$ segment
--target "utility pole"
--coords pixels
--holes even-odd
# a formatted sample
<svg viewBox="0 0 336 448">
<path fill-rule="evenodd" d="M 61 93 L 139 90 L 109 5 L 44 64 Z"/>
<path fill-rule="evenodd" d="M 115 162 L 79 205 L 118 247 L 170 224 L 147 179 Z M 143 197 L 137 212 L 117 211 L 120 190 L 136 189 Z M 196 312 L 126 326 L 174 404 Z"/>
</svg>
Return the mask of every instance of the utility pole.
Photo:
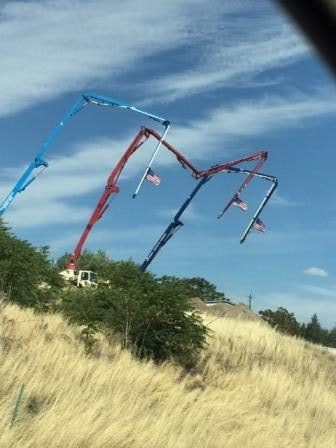
<svg viewBox="0 0 336 448">
<path fill-rule="evenodd" d="M 253 297 L 251 293 L 250 293 L 248 297 L 249 300 L 248 305 L 248 306 L 251 311 L 252 307 L 252 299 Z"/>
</svg>

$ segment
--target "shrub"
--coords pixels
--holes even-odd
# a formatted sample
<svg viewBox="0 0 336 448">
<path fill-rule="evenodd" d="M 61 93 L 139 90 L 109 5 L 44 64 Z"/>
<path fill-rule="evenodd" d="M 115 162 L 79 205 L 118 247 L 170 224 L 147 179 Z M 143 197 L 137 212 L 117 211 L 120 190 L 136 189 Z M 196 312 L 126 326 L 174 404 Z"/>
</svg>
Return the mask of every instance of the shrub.
<svg viewBox="0 0 336 448">
<path fill-rule="evenodd" d="M 301 336 L 301 328 L 293 313 L 290 313 L 286 308 L 280 307 L 275 311 L 268 309 L 263 311 L 259 311 L 260 316 L 270 325 L 277 328 L 277 330 L 290 335 Z"/>
<path fill-rule="evenodd" d="M 12 301 L 25 306 L 35 306 L 51 297 L 52 291 L 48 289 L 44 290 L 38 289 L 42 282 L 47 284 L 52 288 L 60 288 L 62 281 L 57 272 L 57 269 L 52 266 L 48 259 L 48 247 L 43 247 L 39 249 L 34 247 L 26 241 L 20 239 L 11 234 L 8 228 L 0 221 L 0 289 L 6 296 L 8 300 Z"/>
<path fill-rule="evenodd" d="M 112 287 L 101 287 L 96 290 L 75 290 L 66 292 L 63 301 L 63 311 L 70 321 L 84 326 L 89 333 L 100 331 L 106 334 L 112 332 L 120 337 L 123 347 L 129 348 L 141 359 L 151 359 L 159 363 L 171 358 L 186 368 L 190 368 L 194 365 L 197 355 L 206 342 L 207 329 L 202 323 L 201 319 L 179 289 L 175 290 L 171 285 L 158 282 L 150 273 L 141 273 L 137 265 L 129 261 L 118 263 L 110 277 Z"/>
</svg>

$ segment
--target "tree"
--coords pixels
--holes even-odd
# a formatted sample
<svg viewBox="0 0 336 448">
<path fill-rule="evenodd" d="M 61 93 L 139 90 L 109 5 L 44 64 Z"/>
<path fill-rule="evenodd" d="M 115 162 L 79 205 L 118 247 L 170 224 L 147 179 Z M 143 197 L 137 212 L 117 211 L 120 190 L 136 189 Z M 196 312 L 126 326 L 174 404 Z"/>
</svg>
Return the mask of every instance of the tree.
<svg viewBox="0 0 336 448">
<path fill-rule="evenodd" d="M 280 307 L 275 311 L 269 309 L 261 311 L 259 311 L 260 316 L 270 325 L 280 331 L 287 334 L 291 335 L 300 336 L 301 334 L 301 327 L 295 317 L 294 313 L 290 313 L 286 308 Z"/>
<path fill-rule="evenodd" d="M 164 276 L 159 279 L 159 283 L 170 285 L 175 288 L 177 288 L 187 296 L 187 298 L 192 298 L 197 297 L 206 302 L 229 301 L 222 292 L 217 291 L 217 289 L 215 285 L 200 277 L 186 278 L 181 278 L 170 276 Z"/>
<path fill-rule="evenodd" d="M 0 289 L 7 296 L 8 300 L 27 306 L 37 306 L 41 301 L 44 302 L 49 295 L 50 298 L 52 287 L 58 288 L 62 285 L 62 281 L 57 272 L 48 259 L 48 247 L 43 247 L 39 249 L 34 247 L 26 241 L 20 239 L 11 234 L 8 228 L 0 221 Z M 43 282 L 49 285 L 48 291 L 39 288 Z"/>
<path fill-rule="evenodd" d="M 84 250 L 83 253 L 76 263 L 78 269 L 90 270 L 97 273 L 101 278 L 105 278 L 107 273 L 111 270 L 113 263 L 114 262 L 110 260 L 105 251 L 99 249 L 96 253 L 88 250 Z M 58 259 L 56 263 L 59 269 L 63 270 L 65 266 L 69 261 L 72 254 L 66 253 Z"/>
<path fill-rule="evenodd" d="M 325 342 L 326 337 L 325 330 L 323 330 L 321 326 L 316 313 L 314 313 L 309 323 L 306 325 L 304 337 L 308 340 L 314 343 L 321 344 Z"/>
<path fill-rule="evenodd" d="M 158 282 L 152 274 L 141 272 L 135 263 L 130 261 L 114 263 L 114 270 L 109 273 L 110 287 L 104 287 L 88 291 L 67 291 L 63 303 L 63 311 L 70 321 L 86 326 L 87 335 L 99 331 L 108 335 L 111 331 L 120 338 L 123 347 L 130 348 L 140 358 L 150 358 L 157 362 L 173 359 L 185 367 L 190 368 L 194 363 L 198 353 L 204 345 L 206 340 L 207 330 L 183 293 L 170 284 Z"/>
<path fill-rule="evenodd" d="M 336 347 L 336 326 L 335 326 L 329 331 L 328 335 L 327 342 L 326 346 L 327 344 L 330 347 Z"/>
</svg>

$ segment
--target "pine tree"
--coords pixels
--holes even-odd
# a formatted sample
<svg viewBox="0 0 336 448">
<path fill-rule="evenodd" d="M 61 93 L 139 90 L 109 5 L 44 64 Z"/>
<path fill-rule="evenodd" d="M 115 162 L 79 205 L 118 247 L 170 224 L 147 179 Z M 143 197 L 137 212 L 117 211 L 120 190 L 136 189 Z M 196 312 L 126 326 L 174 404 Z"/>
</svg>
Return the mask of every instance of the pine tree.
<svg viewBox="0 0 336 448">
<path fill-rule="evenodd" d="M 306 326 L 304 337 L 308 340 L 314 343 L 320 344 L 324 342 L 324 337 L 323 330 L 321 326 L 316 313 L 314 313 L 310 321 Z"/>
</svg>

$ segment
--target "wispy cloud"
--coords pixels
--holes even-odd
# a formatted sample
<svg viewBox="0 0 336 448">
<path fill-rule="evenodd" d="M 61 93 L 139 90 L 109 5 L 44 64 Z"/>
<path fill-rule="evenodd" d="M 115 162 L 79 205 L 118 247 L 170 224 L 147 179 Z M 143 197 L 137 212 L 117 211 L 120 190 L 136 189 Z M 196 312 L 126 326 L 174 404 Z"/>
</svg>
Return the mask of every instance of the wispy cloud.
<svg viewBox="0 0 336 448">
<path fill-rule="evenodd" d="M 267 135 L 271 132 L 276 132 L 286 128 L 290 128 L 295 126 L 300 127 L 310 119 L 336 115 L 335 92 L 318 92 L 313 95 L 295 94 L 282 97 L 272 95 L 261 98 L 252 98 L 248 100 L 225 105 L 207 112 L 202 118 L 194 120 L 183 126 L 176 126 L 172 128 L 170 136 L 178 147 L 191 156 L 202 158 L 209 157 L 209 150 L 214 154 L 221 154 L 231 156 L 233 151 L 227 151 L 230 146 L 237 148 L 237 143 L 243 143 L 243 138 L 262 135 Z"/>
<path fill-rule="evenodd" d="M 321 277 L 326 277 L 328 276 L 328 272 L 324 269 L 319 267 L 311 267 L 304 270 L 303 273 L 307 275 Z"/>
<path fill-rule="evenodd" d="M 100 85 L 111 86 L 111 82 L 117 82 L 123 74 L 143 70 L 143 60 L 148 60 L 159 53 L 175 49 L 187 44 L 194 44 L 200 39 L 206 39 L 215 35 L 219 28 L 221 14 L 241 10 L 241 2 L 231 1 L 226 2 L 216 1 L 211 9 L 201 0 L 172 0 L 164 3 L 153 0 L 113 2 L 106 0 L 69 1 L 63 0 L 6 1 L 0 5 L 0 48 L 2 67 L 0 86 L 2 94 L 0 108 L 0 116 L 8 115 L 67 93 Z"/>
<path fill-rule="evenodd" d="M 75 223 L 80 222 L 84 223 L 87 218 L 89 217 L 90 211 L 88 207 L 80 207 L 64 203 L 57 200 L 52 201 L 44 201 L 37 205 L 33 212 L 31 203 L 27 203 L 13 209 L 9 215 L 10 222 L 14 223 L 19 228 L 24 228 L 53 225 L 65 224 L 69 225 Z"/>
<path fill-rule="evenodd" d="M 335 298 L 336 296 L 336 287 L 334 286 L 325 287 L 321 287 L 314 285 L 302 285 L 303 290 L 318 296 L 326 297 L 330 298 L 331 297 Z"/>
<path fill-rule="evenodd" d="M 303 58 L 308 52 L 308 48 L 301 38 L 297 36 L 289 26 L 284 24 L 276 17 L 264 16 L 257 19 L 252 15 L 235 19 L 235 27 L 229 26 L 220 35 L 220 41 L 204 46 L 202 53 L 193 67 L 177 73 L 170 73 L 164 76 L 147 81 L 146 88 L 155 95 L 146 102 L 164 101 L 169 102 L 203 92 L 207 93 L 225 86 L 243 86 L 254 82 L 254 87 L 258 87 L 258 82 L 255 78 L 271 69 L 286 66 Z M 241 29 L 248 29 L 247 33 L 241 33 Z M 281 82 L 281 78 L 277 78 L 277 82 Z M 263 87 L 263 82 L 259 81 Z"/>
<path fill-rule="evenodd" d="M 272 196 L 272 197 L 270 201 L 270 205 L 282 207 L 296 207 L 302 205 L 302 204 L 296 202 L 291 200 L 287 199 L 281 195 L 276 191 Z"/>
<path fill-rule="evenodd" d="M 181 217 L 182 221 L 186 220 L 189 221 L 204 220 L 204 217 L 197 211 L 195 206 L 191 203 Z M 158 210 L 157 215 L 158 216 L 163 218 L 170 219 L 172 220 L 173 218 L 179 210 L 179 208 L 172 208 L 170 209 L 164 209 Z"/>
</svg>

